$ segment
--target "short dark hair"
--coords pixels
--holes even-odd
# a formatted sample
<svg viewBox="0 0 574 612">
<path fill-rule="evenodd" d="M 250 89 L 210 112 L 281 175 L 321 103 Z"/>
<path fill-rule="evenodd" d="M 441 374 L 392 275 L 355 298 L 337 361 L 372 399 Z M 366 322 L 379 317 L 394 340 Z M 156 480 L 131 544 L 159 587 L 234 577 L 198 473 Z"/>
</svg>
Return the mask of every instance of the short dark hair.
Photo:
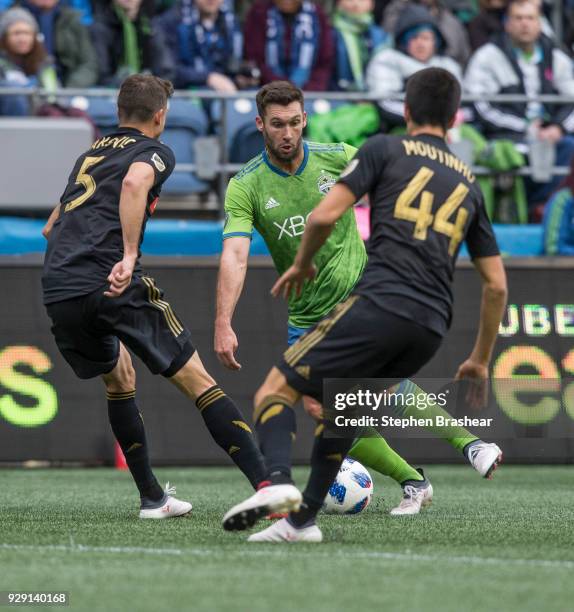
<svg viewBox="0 0 574 612">
<path fill-rule="evenodd" d="M 152 75 L 135 74 L 126 78 L 121 85 L 117 101 L 118 109 L 118 115 L 120 122 L 132 121 L 139 122 L 146 122 L 152 119 L 155 113 L 167 106 L 168 99 L 172 96 L 174 89 L 171 82 Z"/>
<path fill-rule="evenodd" d="M 259 116 L 263 118 L 267 107 L 273 104 L 277 104 L 282 106 L 286 106 L 296 101 L 300 103 L 302 108 L 304 107 L 304 101 L 303 92 L 293 84 L 287 81 L 274 81 L 267 84 L 260 89 L 256 96 L 256 103 Z"/>
<path fill-rule="evenodd" d="M 507 17 L 511 13 L 513 6 L 521 6 L 527 4 L 535 4 L 534 0 L 507 0 L 506 13 Z M 541 6 L 536 6 L 539 14 L 542 14 L 542 10 Z"/>
<path fill-rule="evenodd" d="M 441 126 L 446 132 L 459 107 L 461 96 L 461 87 L 455 76 L 445 69 L 433 67 L 423 69 L 412 75 L 407 81 L 405 103 L 408 107 L 413 122 L 420 126 L 424 125 Z"/>
</svg>

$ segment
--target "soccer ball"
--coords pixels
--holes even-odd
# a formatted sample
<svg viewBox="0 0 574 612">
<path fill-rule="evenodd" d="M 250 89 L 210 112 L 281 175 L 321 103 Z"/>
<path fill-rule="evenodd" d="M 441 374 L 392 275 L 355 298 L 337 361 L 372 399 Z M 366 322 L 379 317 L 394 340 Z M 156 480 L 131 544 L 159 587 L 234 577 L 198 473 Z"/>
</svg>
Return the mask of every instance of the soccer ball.
<svg viewBox="0 0 574 612">
<path fill-rule="evenodd" d="M 336 478 L 329 490 L 324 502 L 323 509 L 326 513 L 339 514 L 356 514 L 364 510 L 369 504 L 372 498 L 373 492 L 373 485 L 371 477 L 367 470 L 362 464 L 347 457 L 343 462 Z"/>
</svg>

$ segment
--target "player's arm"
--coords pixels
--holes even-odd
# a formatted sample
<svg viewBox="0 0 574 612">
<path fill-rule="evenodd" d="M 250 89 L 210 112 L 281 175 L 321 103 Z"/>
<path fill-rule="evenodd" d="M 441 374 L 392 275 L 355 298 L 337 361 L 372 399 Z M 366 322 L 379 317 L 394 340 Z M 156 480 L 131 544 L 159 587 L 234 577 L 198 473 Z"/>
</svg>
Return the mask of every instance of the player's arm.
<svg viewBox="0 0 574 612">
<path fill-rule="evenodd" d="M 460 367 L 457 373 L 457 378 L 467 378 L 488 379 L 488 368 L 506 305 L 508 291 L 505 270 L 500 255 L 488 257 L 476 258 L 473 262 L 481 278 L 482 284 L 482 294 L 479 325 L 475 344 L 470 356 Z"/>
<path fill-rule="evenodd" d="M 50 215 L 45 225 L 42 230 L 42 234 L 47 240 L 50 233 L 55 222 L 59 218 L 61 204 L 59 203 L 53 210 Z"/>
<path fill-rule="evenodd" d="M 135 162 L 130 165 L 129 169 L 122 182 L 119 210 L 123 239 L 123 259 L 114 265 L 108 277 L 110 284 L 109 290 L 103 294 L 109 297 L 118 297 L 129 286 L 138 255 L 139 240 L 147 202 L 147 196 L 155 181 L 155 174 L 151 165 L 145 162 Z"/>
<path fill-rule="evenodd" d="M 298 252 L 292 266 L 281 276 L 272 289 L 272 294 L 276 297 L 282 293 L 286 298 L 294 288 L 298 296 L 306 279 L 313 278 L 315 272 L 312 263 L 313 257 L 325 242 L 329 236 L 337 220 L 363 195 L 370 192 L 376 181 L 380 177 L 386 156 L 386 142 L 382 135 L 368 140 L 358 152 L 341 175 L 337 183 L 309 216 Z"/>
<path fill-rule="evenodd" d="M 466 236 L 466 243 L 471 257 L 481 279 L 482 285 L 482 295 L 480 317 L 476 341 L 470 356 L 459 368 L 456 377 L 458 379 L 470 379 L 475 381 L 467 398 L 473 407 L 478 408 L 485 405 L 487 397 L 488 368 L 505 308 L 507 296 L 507 286 L 506 275 L 492 226 L 487 215 L 481 194 L 477 203 L 477 211 Z"/>
<path fill-rule="evenodd" d="M 238 347 L 238 341 L 231 324 L 233 315 L 243 287 L 247 269 L 247 264 L 250 246 L 250 237 L 242 236 L 233 236 L 224 241 L 220 262 L 217 286 L 214 349 L 218 358 L 225 367 L 238 371 L 242 366 L 235 360 L 235 353 Z"/>
<path fill-rule="evenodd" d="M 237 337 L 232 327 L 232 319 L 234 311 L 242 291 L 247 269 L 247 263 L 254 221 L 253 202 L 250 190 L 239 180 L 232 178 L 229 183 L 226 191 L 224 207 L 226 220 L 223 230 L 223 248 L 218 276 L 214 344 L 214 349 L 220 361 L 229 369 L 238 370 L 242 366 L 235 360 L 235 353 L 239 347 Z"/>
<path fill-rule="evenodd" d="M 276 298 L 281 292 L 285 298 L 290 294 L 291 290 L 295 289 L 297 295 L 300 295 L 303 285 L 306 280 L 314 277 L 315 271 L 313 265 L 313 259 L 316 253 L 323 245 L 331 233 L 337 220 L 355 203 L 356 197 L 346 185 L 340 183 L 335 185 L 309 216 L 306 225 L 302 240 L 292 266 L 282 275 L 272 288 L 272 293 Z"/>
</svg>

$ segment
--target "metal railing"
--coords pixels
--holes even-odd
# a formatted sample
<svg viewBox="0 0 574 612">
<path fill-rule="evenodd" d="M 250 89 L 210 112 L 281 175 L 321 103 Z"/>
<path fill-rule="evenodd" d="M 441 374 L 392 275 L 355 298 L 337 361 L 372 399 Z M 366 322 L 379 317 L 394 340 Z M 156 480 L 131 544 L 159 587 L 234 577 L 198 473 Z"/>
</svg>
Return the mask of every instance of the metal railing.
<svg viewBox="0 0 574 612">
<path fill-rule="evenodd" d="M 255 100 L 256 91 L 252 90 L 226 94 L 208 90 L 175 90 L 174 98 L 201 101 L 217 100 L 222 104 L 218 124 L 219 129 L 218 134 L 207 138 L 219 140 L 219 162 L 210 165 L 211 171 L 208 175 L 199 175 L 198 178 L 211 179 L 217 176 L 219 193 L 223 194 L 230 177 L 241 169 L 244 164 L 230 163 L 228 145 L 227 105 L 238 99 Z M 50 91 L 37 87 L 8 87 L 0 86 L 0 96 L 27 96 L 35 106 L 43 99 L 61 99 L 70 100 L 75 97 L 94 98 L 116 98 L 118 89 L 98 88 L 83 89 L 77 88 L 62 88 Z M 574 103 L 574 96 L 566 96 L 551 94 L 532 96 L 513 94 L 500 94 L 487 97 L 465 94 L 461 97 L 463 104 L 486 100 L 497 103 L 511 103 L 515 102 L 526 103 L 535 101 L 548 104 Z M 346 92 L 305 92 L 305 100 L 311 102 L 315 101 L 378 102 L 381 97 L 365 92 L 350 93 Z M 203 165 L 196 163 L 177 163 L 173 171 L 196 173 Z M 471 171 L 478 176 L 485 176 L 495 174 L 491 169 L 479 166 L 473 166 Z M 520 176 L 530 176 L 533 170 L 529 165 L 508 172 Z M 552 170 L 553 176 L 566 176 L 571 169 L 565 166 L 555 166 Z M 404 101 L 404 93 L 387 97 L 388 100 Z"/>
</svg>

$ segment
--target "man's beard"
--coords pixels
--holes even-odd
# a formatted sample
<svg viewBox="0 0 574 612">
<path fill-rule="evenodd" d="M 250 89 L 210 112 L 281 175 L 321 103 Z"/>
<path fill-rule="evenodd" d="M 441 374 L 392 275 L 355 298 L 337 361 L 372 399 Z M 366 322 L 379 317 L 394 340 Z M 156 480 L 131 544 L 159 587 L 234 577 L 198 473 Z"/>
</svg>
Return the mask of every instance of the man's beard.
<svg viewBox="0 0 574 612">
<path fill-rule="evenodd" d="M 283 162 L 290 162 L 296 158 L 300 151 L 302 146 L 302 136 L 300 136 L 299 140 L 295 143 L 291 152 L 287 154 L 281 151 L 280 148 L 275 148 L 270 138 L 263 132 L 265 147 L 270 152 L 272 156 L 279 160 Z"/>
</svg>

